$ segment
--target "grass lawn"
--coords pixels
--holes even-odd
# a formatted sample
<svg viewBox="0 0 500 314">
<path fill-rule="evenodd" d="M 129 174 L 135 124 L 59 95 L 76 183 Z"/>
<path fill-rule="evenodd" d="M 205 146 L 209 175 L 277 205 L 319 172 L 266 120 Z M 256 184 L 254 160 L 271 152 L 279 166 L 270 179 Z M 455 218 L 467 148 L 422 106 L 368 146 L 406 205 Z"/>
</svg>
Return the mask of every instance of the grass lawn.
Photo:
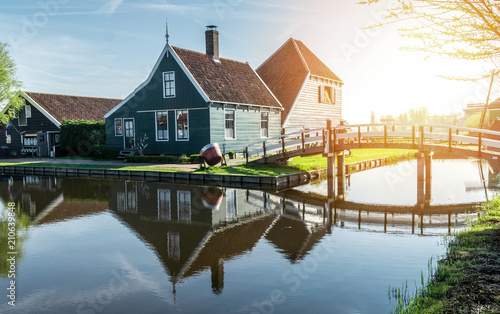
<svg viewBox="0 0 500 314">
<path fill-rule="evenodd" d="M 415 150 L 397 149 L 352 149 L 351 152 L 351 156 L 346 156 L 345 160 L 346 164 L 353 163 L 360 161 L 373 159 L 387 156 L 391 156 L 413 152 L 417 152 Z M 291 161 L 288 164 L 290 167 L 304 171 L 319 169 L 327 167 L 327 158 L 320 155 L 305 157 L 296 157 Z"/>
<path fill-rule="evenodd" d="M 294 173 L 301 171 L 307 171 L 325 168 L 327 167 L 327 159 L 321 155 L 307 157 L 296 157 L 286 165 L 266 165 L 254 163 L 245 164 L 234 166 L 214 167 L 210 167 L 205 170 L 196 169 L 196 172 L 219 174 L 252 175 L 273 176 Z M 168 168 L 167 163 L 161 167 L 152 166 L 132 166 L 131 162 L 123 165 L 84 165 L 57 163 L 57 158 L 55 163 L 39 163 L 33 162 L 11 163 L 5 162 L 0 164 L 0 166 L 11 166 L 15 165 L 19 166 L 40 167 L 76 168 L 93 169 L 105 169 L 126 170 L 149 171 L 179 172 L 184 171 L 180 169 Z M 351 163 L 359 161 L 413 152 L 412 150 L 394 149 L 356 149 L 351 151 L 351 156 L 346 158 L 346 163 Z M 91 158 L 77 158 L 73 157 L 65 158 L 63 157 L 59 159 L 66 159 L 76 160 L 81 159 L 86 160 Z"/>
<path fill-rule="evenodd" d="M 422 289 L 411 295 L 405 287 L 392 291 L 396 300 L 395 313 L 500 313 L 500 195 L 483 206 L 484 211 L 477 222 L 473 223 L 470 229 L 457 233 L 448 244 L 446 257 L 440 261 L 428 284 Z"/>
<path fill-rule="evenodd" d="M 210 167 L 205 170 L 195 170 L 198 172 L 218 174 L 250 175 L 274 176 L 293 173 L 297 173 L 299 169 L 292 167 L 287 166 L 271 165 L 267 165 L 252 163 L 248 163 L 250 164 L 245 164 L 236 166 Z"/>
<path fill-rule="evenodd" d="M 103 165 L 88 165 L 66 164 L 44 163 L 33 163 L 29 162 L 23 163 L 7 163 L 3 162 L 5 163 L 0 163 L 0 166 L 21 166 L 34 167 L 69 168 L 92 169 L 102 169 L 125 170 L 148 171 L 180 172 L 183 170 L 177 169 L 173 169 L 161 167 L 145 166 L 125 166 Z"/>
</svg>

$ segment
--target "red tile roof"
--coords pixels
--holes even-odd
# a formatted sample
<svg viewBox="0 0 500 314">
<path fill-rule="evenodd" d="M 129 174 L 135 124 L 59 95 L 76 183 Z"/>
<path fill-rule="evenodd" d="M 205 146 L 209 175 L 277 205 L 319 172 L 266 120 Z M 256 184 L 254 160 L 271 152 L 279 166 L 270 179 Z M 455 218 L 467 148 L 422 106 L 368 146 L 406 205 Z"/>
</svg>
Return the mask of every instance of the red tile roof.
<svg viewBox="0 0 500 314">
<path fill-rule="evenodd" d="M 302 56 L 306 63 L 312 75 L 320 76 L 326 78 L 336 81 L 342 82 L 340 78 L 327 67 L 319 58 L 304 45 L 300 40 L 292 39 L 295 43 L 298 50 Z"/>
<path fill-rule="evenodd" d="M 278 99 L 284 108 L 282 116 L 282 125 L 286 118 L 299 93 L 308 73 L 337 81 L 342 82 L 325 64 L 300 41 L 292 38 L 284 44 L 259 67 L 256 71 Z"/>
<path fill-rule="evenodd" d="M 280 104 L 259 77 L 252 69 L 249 64 L 228 59 L 220 58 L 220 62 L 215 61 L 207 54 L 176 47 L 172 47 L 176 53 L 205 93 L 211 101 L 217 102 L 217 101 L 242 104 L 247 104 L 272 107 L 281 108 Z"/>
<path fill-rule="evenodd" d="M 99 121 L 104 119 L 104 115 L 119 103 L 122 101 L 120 99 L 102 98 L 51 94 L 28 92 L 24 92 L 32 99 L 60 123 L 62 123 L 62 119 L 83 120 L 92 120 Z"/>
</svg>

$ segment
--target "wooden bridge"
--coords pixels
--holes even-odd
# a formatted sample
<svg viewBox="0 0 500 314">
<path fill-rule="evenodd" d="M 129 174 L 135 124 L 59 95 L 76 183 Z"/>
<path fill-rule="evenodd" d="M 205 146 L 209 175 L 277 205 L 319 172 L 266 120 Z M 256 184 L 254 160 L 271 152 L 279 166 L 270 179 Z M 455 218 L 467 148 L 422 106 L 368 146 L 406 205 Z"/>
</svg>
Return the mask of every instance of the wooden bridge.
<svg viewBox="0 0 500 314">
<path fill-rule="evenodd" d="M 485 159 L 495 166 L 499 166 L 500 148 L 500 132 L 481 129 L 440 125 L 394 124 L 369 124 L 345 125 L 332 127 L 332 121 L 328 120 L 326 129 L 316 129 L 297 132 L 266 139 L 248 145 L 245 150 L 247 161 L 253 156 L 257 156 L 256 162 L 271 163 L 289 159 L 298 156 L 307 156 L 321 154 L 328 158 L 327 165 L 327 173 L 329 198 L 343 200 L 345 193 L 345 160 L 344 151 L 352 149 L 360 149 L 377 148 L 418 150 L 417 157 L 417 183 L 418 206 L 423 206 L 431 200 L 432 162 L 432 157 L 434 153 L 446 154 L 457 157 L 465 158 L 469 157 Z M 337 192 L 334 184 L 337 177 Z M 334 165 L 337 158 L 337 166 Z"/>
<path fill-rule="evenodd" d="M 337 154 L 350 149 L 386 148 L 391 149 L 412 149 L 431 152 L 451 154 L 458 157 L 469 157 L 496 160 L 500 157 L 500 132 L 481 129 L 440 125 L 394 124 L 357 124 L 306 130 L 287 134 L 265 139 L 249 144 L 245 149 L 247 163 L 252 156 L 259 157 L 254 161 L 262 163 L 272 163 L 298 156 L 307 156 L 321 154 Z"/>
</svg>

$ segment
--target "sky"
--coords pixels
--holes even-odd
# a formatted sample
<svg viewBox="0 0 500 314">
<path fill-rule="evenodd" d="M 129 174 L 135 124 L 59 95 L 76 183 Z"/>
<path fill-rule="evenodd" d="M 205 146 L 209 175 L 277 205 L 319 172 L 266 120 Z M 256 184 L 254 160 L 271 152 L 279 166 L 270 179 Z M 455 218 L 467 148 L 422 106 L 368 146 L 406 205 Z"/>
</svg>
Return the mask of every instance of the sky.
<svg viewBox="0 0 500 314">
<path fill-rule="evenodd" d="M 412 108 L 427 106 L 431 114 L 449 114 L 461 112 L 468 103 L 485 102 L 490 81 L 470 82 L 449 81 L 437 75 L 471 76 L 489 70 L 488 65 L 447 59 L 429 58 L 424 54 L 404 52 L 399 48 L 410 43 L 400 37 L 397 28 L 404 25 L 391 25 L 376 30 L 365 27 L 383 19 L 386 10 L 394 0 L 381 0 L 379 4 L 367 6 L 358 4 L 358 0 L 222 0 L 207 1 L 189 0 L 154 0 L 150 1 L 134 0 L 3 0 L 0 5 L 0 41 L 9 45 L 9 51 L 17 66 L 17 78 L 23 82 L 22 90 L 37 92 L 115 98 L 125 98 L 147 78 L 165 45 L 166 20 L 168 24 L 171 45 L 198 51 L 205 52 L 205 25 L 218 25 L 221 57 L 247 62 L 255 69 L 291 37 L 301 40 L 311 50 L 343 81 L 343 117 L 351 123 L 369 123 L 372 110 L 377 117 L 388 114 L 397 115 Z M 499 97 L 500 91 L 495 84 L 491 98 Z"/>
</svg>

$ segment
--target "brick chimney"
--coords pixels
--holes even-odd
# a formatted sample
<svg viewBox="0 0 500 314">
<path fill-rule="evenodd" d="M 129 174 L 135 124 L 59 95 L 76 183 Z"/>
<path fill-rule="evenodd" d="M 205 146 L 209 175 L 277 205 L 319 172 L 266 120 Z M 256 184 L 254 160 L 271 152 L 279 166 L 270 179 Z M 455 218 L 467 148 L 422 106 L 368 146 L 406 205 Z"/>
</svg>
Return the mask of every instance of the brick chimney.
<svg viewBox="0 0 500 314">
<path fill-rule="evenodd" d="M 219 60 L 219 33 L 217 30 L 217 26 L 213 25 L 208 25 L 205 33 L 206 37 L 206 54 L 211 56 L 214 60 Z"/>
</svg>

